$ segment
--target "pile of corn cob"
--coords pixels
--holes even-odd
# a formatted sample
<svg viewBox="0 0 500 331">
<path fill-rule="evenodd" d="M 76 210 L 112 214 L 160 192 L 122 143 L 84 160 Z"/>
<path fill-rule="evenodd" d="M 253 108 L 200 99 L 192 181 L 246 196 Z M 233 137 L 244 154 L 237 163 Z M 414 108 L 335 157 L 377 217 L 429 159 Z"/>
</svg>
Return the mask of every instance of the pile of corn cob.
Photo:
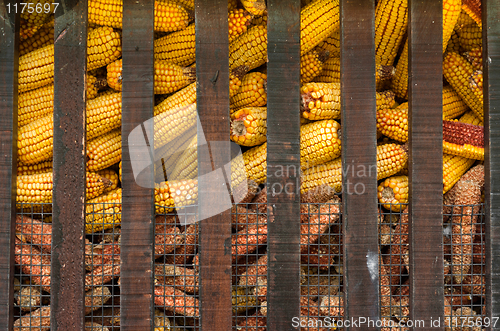
<svg viewBox="0 0 500 331">
<path fill-rule="evenodd" d="M 157 214 L 165 214 L 197 202 L 197 164 L 194 0 L 157 0 L 155 7 L 154 78 L 155 152 L 166 157 L 155 167 L 155 198 Z M 342 193 L 341 172 L 340 41 L 338 0 L 303 0 L 301 12 L 301 200 L 310 203 L 338 203 L 335 193 Z M 85 230 L 89 235 L 118 230 L 121 219 L 121 89 L 122 73 L 121 50 L 122 2 L 118 0 L 89 0 L 89 21 L 87 75 L 87 209 Z M 443 179 L 446 204 L 462 204 L 465 196 L 474 196 L 467 204 L 480 204 L 482 187 L 477 170 L 484 157 L 481 27 L 477 8 L 472 0 L 443 0 Z M 267 12 L 265 0 L 228 0 L 231 140 L 242 146 L 243 154 L 232 161 L 231 187 L 235 196 L 241 184 L 246 184 L 250 190 L 237 201 L 265 204 L 266 161 L 267 47 Z M 41 14 L 22 18 L 19 66 L 18 151 L 17 205 L 19 213 L 34 212 L 35 217 L 49 212 L 52 199 L 52 183 L 54 72 L 53 17 Z M 407 153 L 408 127 L 408 43 L 406 39 L 408 8 L 407 0 L 379 0 L 376 7 L 375 28 L 378 147 L 377 158 L 378 197 L 383 211 L 401 212 L 408 201 Z M 245 221 L 233 215 L 235 234 L 233 242 L 234 262 L 266 244 L 268 209 L 234 206 L 234 215 L 245 215 Z M 157 228 L 165 235 L 155 239 L 157 243 L 186 244 L 186 233 L 193 237 L 188 246 L 172 250 L 195 261 L 196 227 L 173 221 Z M 235 292 L 256 296 L 241 304 L 236 297 L 234 304 L 238 312 L 250 305 L 265 307 L 264 295 L 256 290 L 256 284 L 265 284 L 266 280 L 256 277 L 251 285 L 235 281 Z M 320 242 L 335 221 L 338 211 L 328 210 L 326 219 L 314 217 L 305 213 L 303 224 L 318 223 L 316 237 L 304 236 L 304 247 Z M 401 246 L 402 238 L 383 243 L 397 229 L 404 236 L 404 216 L 380 225 L 382 250 Z M 162 287 L 157 288 L 157 305 L 175 308 L 180 304 L 164 299 L 183 293 L 194 294 L 196 290 L 177 287 L 165 281 L 172 290 L 167 296 Z M 453 275 L 464 271 L 470 262 L 449 258 Z M 319 314 L 333 314 L 321 303 L 339 299 L 319 296 L 311 300 L 320 305 Z M 381 263 L 381 283 L 388 279 L 393 285 L 398 284 L 390 268 L 385 268 Z M 181 274 L 190 274 L 190 287 L 197 283 L 195 269 L 185 267 Z M 451 283 L 473 285 L 482 280 L 460 277 Z M 119 270 L 100 268 L 95 275 L 108 272 L 108 281 L 118 274 Z M 460 225 L 452 226 L 453 235 L 465 236 L 467 229 Z M 24 240 L 39 248 L 41 244 L 29 237 L 29 231 L 22 230 Z M 475 164 L 474 181 L 463 175 Z M 469 234 L 471 244 L 481 239 L 472 229 Z M 188 316 L 199 316 L 197 308 L 183 313 Z M 451 249 L 456 256 L 461 246 L 456 242 Z M 158 258 L 173 251 L 154 252 Z M 388 297 L 399 295 L 389 288 Z M 43 279 L 41 275 L 38 284 L 44 291 Z M 195 297 L 190 297 L 192 305 L 196 307 Z M 254 261 L 265 266 L 267 261 Z M 305 305 L 312 305 L 305 296 Z M 174 260 L 170 263 L 188 264 Z"/>
</svg>

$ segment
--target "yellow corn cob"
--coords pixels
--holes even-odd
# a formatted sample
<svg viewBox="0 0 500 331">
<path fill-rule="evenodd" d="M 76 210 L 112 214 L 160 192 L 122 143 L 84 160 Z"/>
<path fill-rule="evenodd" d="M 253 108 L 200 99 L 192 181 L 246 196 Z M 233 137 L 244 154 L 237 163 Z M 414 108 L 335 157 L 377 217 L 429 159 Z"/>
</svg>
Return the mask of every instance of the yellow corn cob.
<svg viewBox="0 0 500 331">
<path fill-rule="evenodd" d="M 20 128 L 18 132 L 18 158 L 23 164 L 28 165 L 39 163 L 51 159 L 53 154 L 53 114 L 49 114 L 43 117 Z"/>
<path fill-rule="evenodd" d="M 37 174 L 17 176 L 17 189 L 16 202 L 25 204 L 34 203 L 38 204 L 43 203 L 52 203 L 53 173 L 51 172 Z M 88 200 L 98 196 L 103 193 L 105 189 L 111 185 L 111 182 L 107 179 L 102 177 L 95 173 L 87 172 L 86 181 L 86 195 Z"/>
<path fill-rule="evenodd" d="M 163 147 L 178 137 L 185 135 L 188 130 L 196 130 L 196 103 L 195 103 L 185 107 L 172 108 L 154 117 L 154 146 L 156 150 Z"/>
<path fill-rule="evenodd" d="M 262 25 L 267 25 L 267 21 L 268 17 L 266 13 L 265 15 L 253 17 L 251 21 L 251 26 Z"/>
<path fill-rule="evenodd" d="M 482 29 L 478 25 L 474 23 L 475 24 L 467 25 L 456 31 L 458 35 L 460 45 L 462 50 L 468 51 L 473 48 L 478 47 L 482 45 Z"/>
<path fill-rule="evenodd" d="M 53 0 L 41 0 L 36 2 L 28 3 L 26 8 L 24 10 L 20 10 L 21 25 L 20 32 L 20 39 L 23 40 L 27 39 L 35 35 L 38 30 L 41 29 L 45 22 L 49 20 L 51 16 L 54 12 L 55 7 L 53 4 Z M 31 9 L 28 9 L 31 7 L 34 11 L 30 13 Z M 22 8 L 22 4 L 20 4 L 21 8 Z"/>
<path fill-rule="evenodd" d="M 406 102 L 393 109 L 389 108 L 381 109 L 377 111 L 377 130 L 386 136 L 392 139 L 402 142 L 406 142 L 408 139 L 408 103 Z"/>
<path fill-rule="evenodd" d="M 310 168 L 303 171 L 301 178 L 302 182 L 301 187 L 301 193 L 304 194 L 309 191 L 317 188 L 323 185 L 327 185 L 334 189 L 337 192 L 342 192 L 342 161 L 340 157 L 332 161 L 316 166 Z M 395 144 L 386 144 L 377 146 L 377 180 L 379 180 L 394 175 L 406 166 L 408 157 L 406 151 L 401 145 Z"/>
<path fill-rule="evenodd" d="M 458 121 L 464 123 L 470 124 L 483 126 L 484 124 L 482 120 L 480 120 L 474 112 L 470 110 L 463 114 Z"/>
<path fill-rule="evenodd" d="M 173 326 L 170 321 L 168 317 L 164 313 L 157 309 L 155 309 L 154 326 L 155 326 L 153 331 L 169 331 L 173 330 Z"/>
<path fill-rule="evenodd" d="M 185 9 L 189 11 L 193 11 L 194 9 L 194 0 L 171 0 L 171 1 L 180 5 L 185 8 Z"/>
<path fill-rule="evenodd" d="M 245 9 L 251 14 L 255 16 L 261 16 L 265 14 L 267 12 L 265 0 L 241 0 L 241 2 Z"/>
<path fill-rule="evenodd" d="M 154 63 L 154 94 L 167 94 L 175 92 L 194 82 L 196 78 L 196 72 L 195 68 L 183 67 L 160 60 L 156 60 Z M 120 59 L 107 66 L 107 82 L 110 87 L 117 91 L 122 91 L 122 60 Z"/>
<path fill-rule="evenodd" d="M 407 0 L 380 0 L 376 6 L 375 21 L 375 37 L 376 59 L 377 62 L 383 65 L 392 65 L 396 56 L 404 35 L 407 29 L 407 21 L 408 15 Z"/>
<path fill-rule="evenodd" d="M 474 71 L 471 64 L 463 57 L 456 53 L 448 53 L 445 57 L 443 63 L 443 74 L 446 79 L 463 100 L 475 113 L 483 121 L 483 100 L 478 98 L 473 92 L 470 86 L 469 79 L 472 75 Z"/>
<path fill-rule="evenodd" d="M 228 11 L 230 11 L 238 8 L 239 4 L 239 1 L 237 0 L 228 0 Z"/>
<path fill-rule="evenodd" d="M 463 0 L 462 9 L 465 13 L 467 13 L 470 18 L 474 20 L 474 22 L 480 26 L 481 27 L 482 26 L 481 15 L 481 1 L 479 0 Z"/>
<path fill-rule="evenodd" d="M 229 84 L 229 94 L 230 98 L 234 97 L 238 92 L 239 91 L 242 84 L 242 79 L 244 76 L 248 71 L 248 67 L 246 66 L 242 66 L 235 69 L 231 70 L 229 78 L 230 79 Z"/>
<path fill-rule="evenodd" d="M 330 161 L 341 155 L 340 124 L 333 120 L 323 120 L 302 125 L 300 129 L 301 155 L 301 168 L 304 169 Z"/>
<path fill-rule="evenodd" d="M 267 176 L 267 142 L 261 145 L 253 148 L 243 153 L 243 157 L 245 168 L 246 175 L 249 180 L 253 180 L 258 185 L 266 182 Z"/>
<path fill-rule="evenodd" d="M 257 295 L 253 294 L 254 288 L 245 286 L 232 286 L 232 309 L 233 313 L 241 313 L 253 308 L 258 304 L 257 299 Z"/>
<path fill-rule="evenodd" d="M 243 77 L 241 81 L 241 85 L 238 91 L 230 100 L 231 111 L 232 113 L 237 109 L 244 107 L 261 107 L 266 105 L 267 101 L 267 94 L 266 90 L 267 80 L 267 75 L 260 72 L 252 72 L 247 74 Z"/>
<path fill-rule="evenodd" d="M 326 38 L 339 28 L 340 20 L 339 0 L 319 0 L 311 3 L 301 9 L 301 33 L 300 37 L 301 47 L 301 56 L 307 53 L 315 47 Z"/>
<path fill-rule="evenodd" d="M 340 58 L 340 29 L 338 28 L 322 41 L 318 44 L 317 48 L 318 50 L 329 51 L 330 55 L 330 58 Z"/>
<path fill-rule="evenodd" d="M 53 82 L 54 74 L 54 45 L 51 44 L 24 55 L 19 58 L 19 93 L 35 89 L 49 84 Z M 87 69 L 91 70 L 112 62 L 121 56 L 121 40 L 118 33 L 109 28 L 102 27 L 92 31 L 88 36 L 87 47 Z"/>
<path fill-rule="evenodd" d="M 196 103 L 196 83 L 193 83 L 172 95 L 168 97 L 158 105 L 154 107 L 154 116 L 167 112 L 171 112 L 177 109 L 181 109 Z"/>
<path fill-rule="evenodd" d="M 191 179 L 189 180 L 175 180 L 155 185 L 155 207 L 157 213 L 165 213 L 172 212 L 174 208 L 178 209 L 196 203 L 198 192 L 198 179 Z"/>
<path fill-rule="evenodd" d="M 86 94 L 87 100 L 89 100 L 95 98 L 98 94 L 98 84 L 97 86 L 98 81 L 96 77 L 92 75 L 88 74 L 87 75 L 87 87 Z"/>
<path fill-rule="evenodd" d="M 197 141 L 197 136 L 194 136 L 189 143 L 188 148 L 184 150 L 178 160 L 176 160 L 174 169 L 168 178 L 172 180 L 177 180 L 192 179 L 196 178 L 198 174 Z"/>
<path fill-rule="evenodd" d="M 121 126 L 121 92 L 116 92 L 102 95 L 88 101 L 86 105 L 87 139 L 92 139 L 105 133 L 117 128 Z"/>
<path fill-rule="evenodd" d="M 449 120 L 457 117 L 465 113 L 468 109 L 467 105 L 460 97 L 454 89 L 450 86 L 444 86 L 443 89 L 443 119 Z"/>
<path fill-rule="evenodd" d="M 105 189 L 104 192 L 105 193 L 115 190 L 118 186 L 119 182 L 119 177 L 117 173 L 114 170 L 110 169 L 105 169 L 97 172 L 98 175 L 102 177 L 106 178 L 111 182 L 110 186 Z"/>
<path fill-rule="evenodd" d="M 477 46 L 472 48 L 464 54 L 467 59 L 472 65 L 475 70 L 479 70 L 481 71 L 483 70 L 482 59 L 482 46 Z"/>
<path fill-rule="evenodd" d="M 398 212 L 406 208 L 406 204 L 408 203 L 408 176 L 394 176 L 387 179 L 378 186 L 378 192 L 377 196 L 379 201 L 386 209 Z"/>
<path fill-rule="evenodd" d="M 303 55 L 300 60 L 301 70 L 301 84 L 310 82 L 317 76 L 322 72 L 325 61 L 329 58 L 329 52 L 325 51 L 317 51 L 313 49 L 309 52 Z"/>
<path fill-rule="evenodd" d="M 243 66 L 248 66 L 249 70 L 254 69 L 266 63 L 267 57 L 267 26 L 259 25 L 250 28 L 244 33 L 229 44 L 229 67 L 231 70 Z"/>
<path fill-rule="evenodd" d="M 49 161 L 43 161 L 43 162 L 31 165 L 27 165 L 23 164 L 20 162 L 17 163 L 17 176 L 30 175 L 40 174 L 43 173 L 52 172 L 53 168 L 52 164 L 52 160 L 47 160 Z"/>
<path fill-rule="evenodd" d="M 195 52 L 196 48 L 195 43 L 195 25 L 191 24 L 186 28 L 180 31 L 175 32 L 154 41 L 154 56 L 155 60 L 165 60 L 173 64 L 176 64 L 182 66 L 187 66 L 191 64 L 195 61 Z"/>
<path fill-rule="evenodd" d="M 267 109 L 264 107 L 246 107 L 234 112 L 231 116 L 231 132 L 230 139 L 240 145 L 245 146 L 254 146 L 259 145 L 265 142 L 267 138 L 266 136 L 267 130 L 266 122 L 267 116 Z"/>
<path fill-rule="evenodd" d="M 121 129 L 116 129 L 112 131 L 104 134 L 88 141 L 87 146 L 87 162 L 86 166 L 88 171 L 96 171 L 101 170 L 121 161 Z"/>
<path fill-rule="evenodd" d="M 484 127 L 471 124 L 467 124 L 456 121 L 443 121 L 443 152 L 446 154 L 456 155 L 471 159 L 480 160 L 484 160 Z"/>
<path fill-rule="evenodd" d="M 470 85 L 471 88 L 474 94 L 479 100 L 483 100 L 483 72 L 479 70 L 476 70 L 469 79 Z"/>
<path fill-rule="evenodd" d="M 459 53 L 460 51 L 460 45 L 457 31 L 458 30 L 454 29 L 449 41 L 448 42 L 447 47 L 445 53 L 454 52 Z"/>
<path fill-rule="evenodd" d="M 394 92 L 390 90 L 380 92 L 376 92 L 376 109 L 379 110 L 379 109 L 392 108 L 395 104 L 395 96 Z"/>
<path fill-rule="evenodd" d="M 19 43 L 19 57 L 35 50 L 51 44 L 54 42 L 54 20 L 51 20 L 43 25 L 33 36 Z"/>
<path fill-rule="evenodd" d="M 447 154 L 443 154 L 443 183 L 444 187 L 443 190 L 443 194 L 450 190 L 453 186 L 468 169 L 474 164 L 475 160 L 470 159 L 459 156 L 456 156 Z"/>
<path fill-rule="evenodd" d="M 457 30 L 462 28 L 465 26 L 470 25 L 476 23 L 464 9 L 462 5 L 462 9 L 459 18 L 457 22 L 457 26 L 454 28 L 457 29 Z"/>
<path fill-rule="evenodd" d="M 154 31 L 171 32 L 181 30 L 187 26 L 192 18 L 186 9 L 172 1 L 160 0 L 162 1 L 155 1 L 154 10 Z M 123 5 L 123 0 L 89 0 L 88 5 L 88 13 L 89 23 L 99 25 L 122 29 Z"/>
<path fill-rule="evenodd" d="M 246 32 L 251 23 L 252 15 L 247 11 L 243 9 L 236 9 L 229 12 L 228 18 L 229 32 L 229 41 L 230 43 L 239 36 L 245 32 Z"/>
<path fill-rule="evenodd" d="M 301 88 L 301 109 L 302 117 L 310 120 L 329 119 L 340 119 L 341 104 L 340 101 L 340 83 L 304 83 Z"/>
<path fill-rule="evenodd" d="M 18 97 L 18 123 L 19 127 L 24 126 L 41 118 L 53 113 L 54 85 L 50 84 L 28 92 L 20 93 Z"/>
<path fill-rule="evenodd" d="M 90 32 L 88 35 L 87 48 L 87 70 L 93 70 L 107 65 L 121 57 L 122 50 L 121 43 L 121 38 L 120 34 L 109 27 L 98 27 Z"/>
<path fill-rule="evenodd" d="M 121 222 L 121 208 L 122 192 L 121 188 L 118 188 L 106 194 L 93 199 L 87 200 L 86 209 L 86 216 L 85 233 L 91 233 L 113 228 L 115 225 L 119 225 Z"/>
<path fill-rule="evenodd" d="M 461 0 L 443 0 L 443 53 L 447 48 L 447 44 L 450 39 L 458 20 L 461 10 Z M 397 65 L 395 77 L 393 78 L 392 85 L 392 89 L 399 98 L 407 100 L 408 98 L 408 40 L 406 40 L 404 48 Z"/>
</svg>

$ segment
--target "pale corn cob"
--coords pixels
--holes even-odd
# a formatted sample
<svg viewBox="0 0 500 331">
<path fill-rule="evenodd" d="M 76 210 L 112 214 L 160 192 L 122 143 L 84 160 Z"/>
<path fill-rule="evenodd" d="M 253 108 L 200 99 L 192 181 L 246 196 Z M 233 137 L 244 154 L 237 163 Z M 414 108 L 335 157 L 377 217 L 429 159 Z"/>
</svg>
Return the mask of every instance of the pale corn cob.
<svg viewBox="0 0 500 331">
<path fill-rule="evenodd" d="M 450 190 L 465 172 L 471 167 L 475 160 L 465 158 L 460 156 L 456 156 L 447 154 L 443 154 L 443 194 Z"/>
<path fill-rule="evenodd" d="M 106 193 L 115 190 L 118 186 L 119 181 L 119 177 L 117 173 L 114 170 L 110 169 L 103 169 L 105 170 L 101 170 L 97 171 L 97 174 L 102 177 L 107 178 L 111 183 L 111 185 L 107 187 L 104 191 L 104 193 Z"/>
</svg>

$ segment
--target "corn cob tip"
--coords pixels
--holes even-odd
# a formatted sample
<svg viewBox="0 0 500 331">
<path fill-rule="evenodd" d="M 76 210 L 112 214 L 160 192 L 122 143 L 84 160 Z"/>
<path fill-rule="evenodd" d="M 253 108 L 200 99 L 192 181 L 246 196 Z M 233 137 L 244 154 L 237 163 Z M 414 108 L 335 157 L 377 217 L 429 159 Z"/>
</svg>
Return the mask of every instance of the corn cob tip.
<svg viewBox="0 0 500 331">
<path fill-rule="evenodd" d="M 99 77 L 93 85 L 95 85 L 93 86 L 99 90 L 104 88 L 107 87 L 107 78 L 105 77 Z"/>
<path fill-rule="evenodd" d="M 245 128 L 244 120 L 236 119 L 231 122 L 231 129 L 232 135 L 237 136 L 245 136 L 247 133 L 246 126 Z"/>
<path fill-rule="evenodd" d="M 241 65 L 231 70 L 231 74 L 235 76 L 236 78 L 241 80 L 249 70 L 249 67 L 246 65 Z"/>
<path fill-rule="evenodd" d="M 318 60 L 323 63 L 327 61 L 330 57 L 330 51 L 328 50 L 320 50 L 322 51 L 318 51 Z"/>
<path fill-rule="evenodd" d="M 378 69 L 377 73 L 379 76 L 381 81 L 382 80 L 388 80 L 392 78 L 395 74 L 396 73 L 396 69 L 394 66 L 386 65 L 382 65 L 377 68 Z"/>
<path fill-rule="evenodd" d="M 483 87 L 482 83 L 482 79 L 479 78 L 483 75 L 483 72 L 480 70 L 476 70 L 471 76 L 469 79 L 469 83 L 471 88 L 474 89 L 481 89 L 481 91 Z"/>
</svg>

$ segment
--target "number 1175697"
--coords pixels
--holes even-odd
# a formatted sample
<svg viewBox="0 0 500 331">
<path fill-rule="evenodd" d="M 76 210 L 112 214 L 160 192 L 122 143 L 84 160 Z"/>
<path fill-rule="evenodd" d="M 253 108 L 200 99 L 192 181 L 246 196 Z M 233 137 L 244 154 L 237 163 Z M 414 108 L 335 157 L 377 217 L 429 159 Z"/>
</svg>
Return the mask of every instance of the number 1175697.
<svg viewBox="0 0 500 331">
<path fill-rule="evenodd" d="M 59 3 L 24 3 L 17 3 L 11 4 L 9 2 L 6 6 L 9 13 L 13 12 L 14 13 L 31 13 L 29 14 L 36 13 L 40 14 L 43 13 L 55 13 Z"/>
</svg>

